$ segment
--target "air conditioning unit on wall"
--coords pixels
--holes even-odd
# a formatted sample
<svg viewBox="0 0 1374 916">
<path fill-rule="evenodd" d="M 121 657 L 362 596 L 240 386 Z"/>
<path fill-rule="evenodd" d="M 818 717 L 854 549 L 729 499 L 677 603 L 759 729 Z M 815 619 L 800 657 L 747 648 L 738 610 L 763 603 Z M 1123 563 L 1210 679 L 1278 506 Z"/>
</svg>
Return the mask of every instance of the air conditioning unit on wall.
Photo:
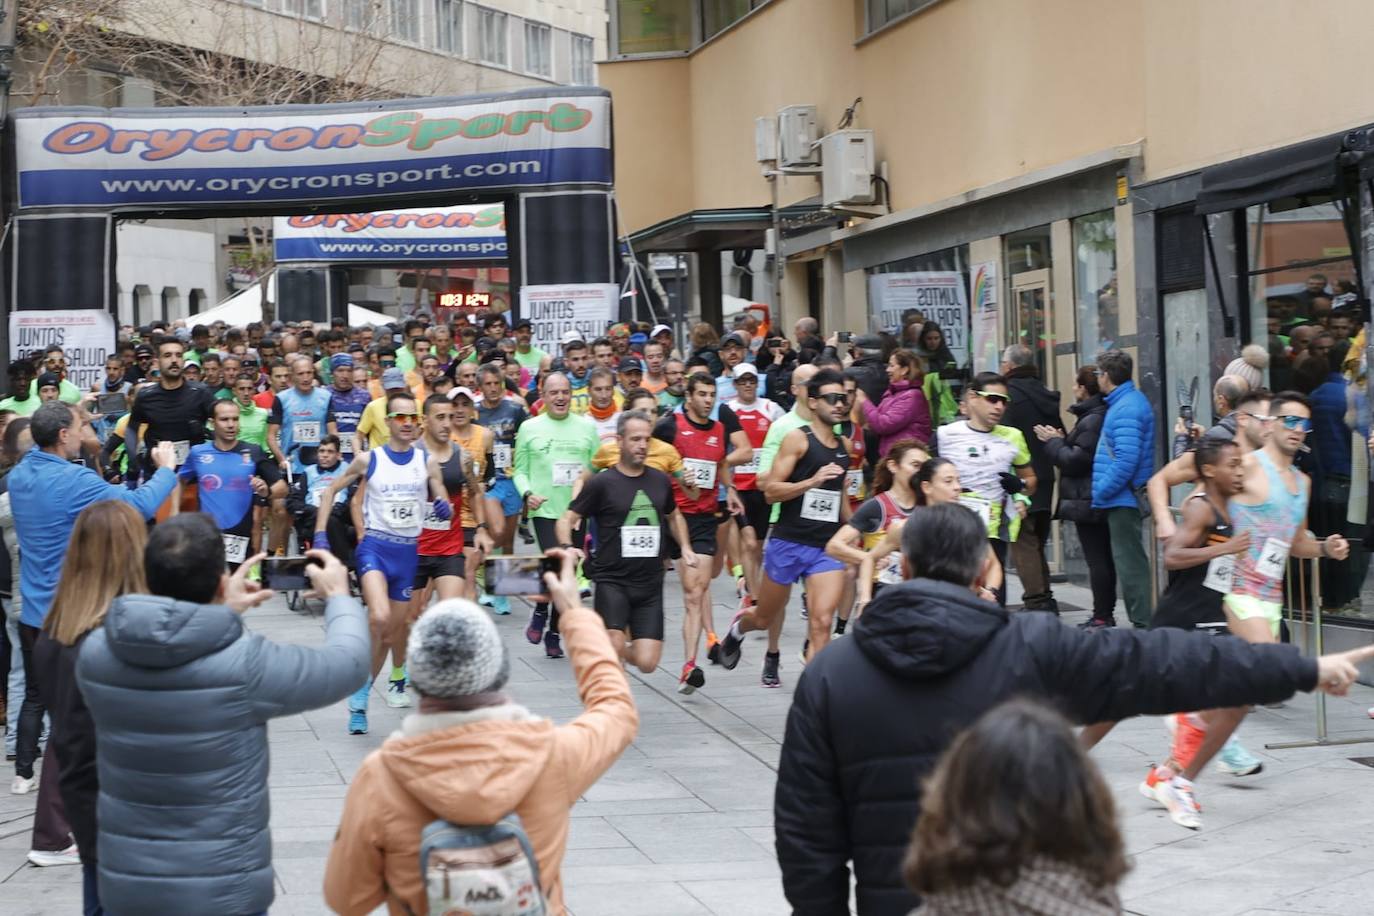
<svg viewBox="0 0 1374 916">
<path fill-rule="evenodd" d="M 875 201 L 873 176 L 874 170 L 874 132 L 868 129 L 847 129 L 834 132 L 821 139 L 819 146 L 822 169 L 822 205 L 826 207 L 871 204 Z"/>
<path fill-rule="evenodd" d="M 779 163 L 780 168 L 796 168 L 813 167 L 820 164 L 820 154 L 815 146 L 818 136 L 816 105 L 791 105 L 778 111 Z"/>
</svg>

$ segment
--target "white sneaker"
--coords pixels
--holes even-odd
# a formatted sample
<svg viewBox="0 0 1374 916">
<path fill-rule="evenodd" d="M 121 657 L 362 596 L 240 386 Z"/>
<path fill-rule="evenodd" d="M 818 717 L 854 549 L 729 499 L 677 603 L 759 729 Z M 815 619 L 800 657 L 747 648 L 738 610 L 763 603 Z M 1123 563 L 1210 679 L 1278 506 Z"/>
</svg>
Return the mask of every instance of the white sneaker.
<svg viewBox="0 0 1374 916">
<path fill-rule="evenodd" d="M 82 864 L 77 846 L 73 844 L 63 850 L 54 852 L 50 851 L 30 850 L 27 855 L 28 861 L 35 866 L 44 867 Z"/>
<path fill-rule="evenodd" d="M 11 794 L 16 795 L 23 795 L 27 794 L 35 788 L 37 784 L 36 777 L 27 778 L 17 775 L 13 779 L 11 786 Z"/>
<path fill-rule="evenodd" d="M 1171 819 L 1180 826 L 1194 830 L 1200 829 L 1202 825 L 1200 810 L 1193 793 L 1193 784 L 1179 776 L 1167 782 L 1161 781 L 1155 787 L 1155 797 L 1168 811 Z"/>
<path fill-rule="evenodd" d="M 413 704 L 407 692 L 405 679 L 390 681 L 386 695 L 387 705 L 392 708 L 410 708 Z"/>
</svg>

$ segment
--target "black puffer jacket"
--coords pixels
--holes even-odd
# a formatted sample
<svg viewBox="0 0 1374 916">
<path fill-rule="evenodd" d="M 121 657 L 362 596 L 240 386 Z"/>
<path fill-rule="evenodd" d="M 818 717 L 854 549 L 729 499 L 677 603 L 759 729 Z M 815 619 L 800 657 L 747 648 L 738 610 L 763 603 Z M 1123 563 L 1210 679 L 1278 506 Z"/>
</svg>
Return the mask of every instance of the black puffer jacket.
<svg viewBox="0 0 1374 916">
<path fill-rule="evenodd" d="M 1052 701 L 1075 722 L 1113 721 L 1135 715 L 1276 701 L 1316 685 L 1317 663 L 1288 645 L 1258 645 L 1172 629 L 1087 631 L 1064 626 L 1052 614 L 1009 613 L 955 585 L 919 579 L 885 588 L 851 629 L 852 636 L 832 643 L 807 666 L 798 683 L 788 717 L 775 794 L 775 836 L 785 893 L 795 914 L 848 914 L 849 862 L 854 862 L 859 916 L 905 916 L 919 901 L 901 882 L 901 863 L 920 810 L 920 784 L 957 733 L 994 705 L 1020 695 Z"/>
<path fill-rule="evenodd" d="M 1105 512 L 1092 508 L 1092 467 L 1107 408 L 1104 398 L 1099 394 L 1069 406 L 1069 410 L 1078 418 L 1073 428 L 1062 438 L 1053 438 L 1042 444 L 1042 449 L 1059 472 L 1059 499 L 1055 517 L 1064 520 L 1099 523 L 1105 522 Z"/>
<path fill-rule="evenodd" d="M 1033 366 L 1012 368 L 1006 375 L 1011 400 L 1000 423 L 1021 431 L 1027 442 L 1031 456 L 1031 464 L 1037 478 L 1037 488 L 1028 510 L 1034 512 L 1047 512 L 1052 508 L 1055 483 L 1054 467 L 1033 430 L 1034 425 L 1049 425 L 1063 430 L 1060 414 L 1060 392 L 1049 389 L 1040 381 L 1038 370 Z"/>
</svg>

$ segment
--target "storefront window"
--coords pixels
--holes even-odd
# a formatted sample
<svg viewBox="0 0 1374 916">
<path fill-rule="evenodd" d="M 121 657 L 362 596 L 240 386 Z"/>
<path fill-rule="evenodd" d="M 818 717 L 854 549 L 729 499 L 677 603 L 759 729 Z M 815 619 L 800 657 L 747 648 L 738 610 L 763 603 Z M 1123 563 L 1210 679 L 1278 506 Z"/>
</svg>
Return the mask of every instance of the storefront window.
<svg viewBox="0 0 1374 916">
<path fill-rule="evenodd" d="M 1099 353 L 1116 345 L 1119 332 L 1119 314 L 1116 254 L 1116 231 L 1114 211 L 1107 210 L 1075 219 L 1072 224 L 1073 242 L 1075 254 L 1075 292 L 1078 351 L 1081 363 L 1091 363 Z"/>
<path fill-rule="evenodd" d="M 1050 311 L 1051 251 L 1050 227 L 1046 225 L 1006 235 L 1004 240 L 1009 308 L 1004 311 L 1006 342 L 1023 344 L 1032 349 L 1042 379 L 1048 379 L 1054 342 Z"/>
<path fill-rule="evenodd" d="M 1369 416 L 1355 270 L 1343 216 L 1343 201 L 1275 210 L 1273 205 L 1253 206 L 1246 209 L 1246 250 L 1249 258 L 1250 340 L 1263 344 L 1268 354 L 1267 383 L 1274 390 L 1297 390 L 1311 400 L 1313 429 L 1295 463 L 1312 480 L 1308 524 L 1318 538 L 1341 533 L 1351 544 L 1350 557 L 1342 562 L 1321 560 L 1320 588 L 1323 610 L 1332 615 L 1374 619 L 1374 596 L 1366 596 L 1365 587 L 1371 556 L 1362 546 L 1368 518 L 1368 450 Z M 1292 605 L 1309 608 L 1316 591 L 1316 584 L 1308 578 L 1293 590 Z"/>
<path fill-rule="evenodd" d="M 693 0 L 617 0 L 615 8 L 618 43 L 617 54 L 629 55 L 683 51 L 689 51 L 692 46 L 692 22 Z"/>
<path fill-rule="evenodd" d="M 874 331 L 885 331 L 897 335 L 905 347 L 921 349 L 920 333 L 925 322 L 934 321 L 939 325 L 956 366 L 961 369 L 968 365 L 970 332 L 968 250 L 966 244 L 951 248 L 884 264 L 869 273 L 870 323 Z"/>
</svg>

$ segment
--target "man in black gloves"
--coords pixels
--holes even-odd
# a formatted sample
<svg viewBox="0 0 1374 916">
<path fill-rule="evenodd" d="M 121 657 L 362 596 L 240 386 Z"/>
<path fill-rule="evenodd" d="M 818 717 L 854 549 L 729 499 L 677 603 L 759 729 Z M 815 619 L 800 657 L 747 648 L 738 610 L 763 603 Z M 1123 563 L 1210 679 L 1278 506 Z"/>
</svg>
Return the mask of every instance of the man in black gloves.
<svg viewBox="0 0 1374 916">
<path fill-rule="evenodd" d="M 1006 378 L 998 374 L 987 372 L 976 375 L 964 393 L 964 413 L 967 419 L 938 427 L 934 442 L 936 453 L 955 464 L 964 493 L 959 502 L 975 512 L 985 523 L 993 550 L 1000 564 L 1005 568 L 1009 544 L 1015 541 L 1027 509 L 1037 489 L 1037 480 L 1027 442 L 1021 431 L 1000 424 L 1010 402 Z M 996 589 L 998 604 L 1005 604 L 1005 584 Z"/>
</svg>

